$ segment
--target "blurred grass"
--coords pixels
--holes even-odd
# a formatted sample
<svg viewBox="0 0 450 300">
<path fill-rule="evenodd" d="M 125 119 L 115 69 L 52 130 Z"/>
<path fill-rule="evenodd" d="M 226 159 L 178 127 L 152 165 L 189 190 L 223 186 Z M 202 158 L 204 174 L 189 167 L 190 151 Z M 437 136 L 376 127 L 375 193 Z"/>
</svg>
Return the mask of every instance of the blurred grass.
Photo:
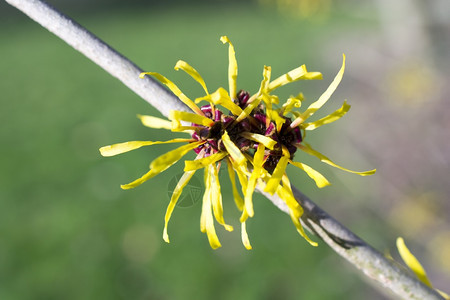
<svg viewBox="0 0 450 300">
<path fill-rule="evenodd" d="M 312 249 L 296 232 L 288 217 L 259 195 L 255 199 L 256 216 L 247 225 L 254 250 L 246 251 L 240 241 L 239 230 L 229 234 L 218 228 L 223 247 L 215 251 L 210 249 L 205 235 L 199 232 L 200 205 L 176 210 L 170 223 L 171 245 L 165 244 L 162 239 L 163 218 L 168 201 L 167 182 L 182 170 L 179 164 L 135 190 L 123 191 L 118 186 L 142 175 L 151 160 L 172 147 L 159 145 L 113 158 L 101 158 L 98 151 L 99 146 L 135 139 L 165 140 L 168 133 L 144 128 L 134 116 L 139 113 L 160 116 L 157 112 L 116 80 L 35 23 L 21 16 L 21 23 L 0 29 L 1 81 L 0 138 L 2 142 L 0 163 L 0 299 L 303 299 L 369 299 L 373 293 L 345 263 L 323 245 Z M 336 72 L 327 73 L 316 54 L 332 30 L 329 23 L 310 24 L 305 21 L 281 17 L 253 6 L 237 4 L 233 6 L 152 8 L 120 12 L 108 11 L 94 16 L 72 15 L 75 19 L 145 69 L 160 72 L 177 82 L 189 94 L 194 95 L 201 90 L 183 74 L 176 73 L 172 68 L 178 59 L 186 60 L 199 70 L 212 90 L 226 82 L 227 49 L 218 40 L 220 35 L 227 34 L 235 44 L 239 66 L 239 87 L 247 87 L 252 93 L 258 88 L 263 65 L 271 65 L 275 77 L 305 62 L 310 70 L 324 71 L 325 81 L 296 83 L 280 92 L 284 96 L 303 90 L 309 100 L 319 96 Z M 224 183 L 225 218 L 238 229 L 238 214 L 232 203 L 227 178 Z M 301 187 L 308 195 L 315 195 L 312 182 L 308 181 Z M 332 70 L 338 70 L 341 53 L 337 52 Z"/>
</svg>

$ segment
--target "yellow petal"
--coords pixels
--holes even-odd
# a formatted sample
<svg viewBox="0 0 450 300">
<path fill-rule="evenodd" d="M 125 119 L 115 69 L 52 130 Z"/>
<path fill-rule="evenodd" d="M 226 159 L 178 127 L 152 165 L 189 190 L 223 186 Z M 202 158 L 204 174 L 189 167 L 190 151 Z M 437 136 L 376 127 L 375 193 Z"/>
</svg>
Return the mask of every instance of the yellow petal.
<svg viewBox="0 0 450 300">
<path fill-rule="evenodd" d="M 211 201 L 211 179 L 209 175 L 209 172 L 205 172 L 205 184 L 206 190 L 203 199 L 202 211 L 201 220 L 201 228 L 202 232 L 206 232 L 211 248 L 216 249 L 222 246 L 221 245 L 215 230 L 213 217 L 211 209 L 212 204 Z"/>
<path fill-rule="evenodd" d="M 405 263 L 416 275 L 419 279 L 420 280 L 428 286 L 432 288 L 432 286 L 428 278 L 424 269 L 420 263 L 416 258 L 409 250 L 405 244 L 403 238 L 399 237 L 398 237 L 396 242 L 398 250 L 402 258 Z"/>
<path fill-rule="evenodd" d="M 202 125 L 210 127 L 214 124 L 214 121 L 204 116 L 188 112 L 172 110 L 170 110 L 169 115 L 169 119 L 173 121 L 175 121 L 175 123 L 179 123 L 179 121 L 183 121 L 190 122 L 195 124 Z"/>
<path fill-rule="evenodd" d="M 171 122 L 163 119 L 147 115 L 142 115 L 138 114 L 137 116 L 141 121 L 143 125 L 150 128 L 161 129 L 166 129 L 170 130 L 171 128 Z"/>
<path fill-rule="evenodd" d="M 251 250 L 252 248 L 251 244 L 250 243 L 246 229 L 246 222 L 242 222 L 241 225 L 241 236 L 242 242 L 245 247 L 247 250 Z"/>
<path fill-rule="evenodd" d="M 255 189 L 258 178 L 260 178 L 263 164 L 264 160 L 264 152 L 265 148 L 263 144 L 259 144 L 253 160 L 253 170 L 249 179 L 247 187 L 245 193 L 245 197 L 244 201 L 245 205 L 245 209 L 249 217 L 253 217 L 254 213 L 252 196 Z"/>
<path fill-rule="evenodd" d="M 305 130 L 312 130 L 321 126 L 324 125 L 331 123 L 339 119 L 345 115 L 349 110 L 351 106 L 346 103 L 348 102 L 344 101 L 342 107 L 325 117 L 313 122 L 307 123 L 303 123 L 302 126 Z"/>
<path fill-rule="evenodd" d="M 268 89 L 269 92 L 274 90 L 291 82 L 292 82 L 303 79 L 313 80 L 314 79 L 322 79 L 322 74 L 319 72 L 308 72 L 305 65 L 303 65 L 299 67 L 290 71 L 274 80 L 269 84 Z"/>
<path fill-rule="evenodd" d="M 342 79 L 344 73 L 345 67 L 345 56 L 343 53 L 343 60 L 342 65 L 340 70 L 336 76 L 333 81 L 324 93 L 320 96 L 318 100 L 311 104 L 308 108 L 302 115 L 302 120 L 304 121 L 312 115 L 326 103 L 334 92 Z"/>
<path fill-rule="evenodd" d="M 242 210 L 244 205 L 244 201 L 240 195 L 237 189 L 235 179 L 235 175 L 233 167 L 229 159 L 226 159 L 228 172 L 229 176 L 232 186 L 233 197 L 235 201 L 237 207 L 241 212 Z"/>
<path fill-rule="evenodd" d="M 179 160 L 191 150 L 205 142 L 195 142 L 180 147 L 164 154 L 160 156 L 151 162 L 150 167 L 150 171 L 148 172 L 138 179 L 128 184 L 122 185 L 121 186 L 122 189 L 130 189 L 135 187 L 164 171 Z"/>
<path fill-rule="evenodd" d="M 192 139 L 177 138 L 172 140 L 164 141 L 132 141 L 121 143 L 105 146 L 100 148 L 99 150 L 102 156 L 108 157 L 116 155 L 123 153 L 140 148 L 140 147 L 158 144 L 176 143 L 181 142 L 190 142 L 194 140 Z"/>
<path fill-rule="evenodd" d="M 244 196 L 245 197 L 247 189 L 248 181 L 248 177 L 252 175 L 248 172 L 248 171 L 246 166 L 242 165 L 238 165 L 234 160 L 230 159 L 229 160 L 237 174 Z M 248 215 L 247 211 L 245 207 L 245 202 L 242 208 L 242 214 L 240 220 L 241 223 L 245 221 L 248 217 Z"/>
<path fill-rule="evenodd" d="M 245 157 L 240 150 L 231 140 L 226 130 L 222 136 L 222 141 L 227 151 L 230 155 L 237 165 L 242 165 L 246 162 L 246 158 Z"/>
<path fill-rule="evenodd" d="M 227 36 L 222 36 L 220 39 L 223 44 L 228 43 L 229 45 L 229 63 L 228 72 L 229 90 L 230 96 L 234 98 L 237 94 L 236 93 L 237 78 L 238 72 L 237 62 L 235 54 L 235 50 L 234 47 L 230 41 Z"/>
<path fill-rule="evenodd" d="M 371 170 L 369 171 L 359 172 L 350 170 L 342 167 L 338 165 L 333 162 L 327 157 L 319 152 L 313 149 L 312 149 L 310 145 L 304 142 L 300 145 L 300 149 L 309 154 L 318 158 L 319 159 L 323 162 L 332 166 L 350 173 L 357 174 L 363 176 L 373 175 L 376 171 L 376 169 Z"/>
<path fill-rule="evenodd" d="M 144 79 L 145 75 L 150 75 L 154 77 L 169 88 L 180 100 L 188 106 L 191 110 L 200 115 L 204 115 L 204 114 L 197 105 L 182 92 L 181 91 L 174 83 L 162 75 L 158 73 L 154 72 L 142 72 L 139 77 Z"/>
<path fill-rule="evenodd" d="M 277 132 L 280 132 L 283 124 L 286 122 L 286 119 L 280 116 L 280 114 L 278 110 L 272 110 L 271 114 L 271 118 L 274 122 L 275 120 L 276 128 Z"/>
<path fill-rule="evenodd" d="M 271 75 L 271 67 L 269 66 L 264 66 L 263 73 L 263 79 L 261 82 L 260 89 L 258 90 L 262 93 L 267 93 L 269 87 Z"/>
<path fill-rule="evenodd" d="M 283 181 L 283 186 L 280 185 L 277 191 L 277 193 L 285 202 L 290 209 L 289 213 L 290 217 L 296 228 L 298 233 L 307 241 L 313 246 L 318 246 L 317 242 L 312 241 L 305 232 L 303 227 L 300 221 L 300 218 L 303 214 L 303 209 L 300 205 L 296 200 L 291 189 L 290 184 L 288 177 L 285 174 L 282 179 Z"/>
<path fill-rule="evenodd" d="M 277 142 L 269 137 L 255 133 L 245 132 L 240 135 L 246 138 L 262 144 L 271 150 L 273 150 L 273 148 L 277 143 Z"/>
<path fill-rule="evenodd" d="M 201 101 L 207 101 L 214 104 L 215 105 L 220 105 L 226 108 L 232 112 L 233 114 L 238 116 L 243 112 L 241 108 L 236 104 L 232 101 L 228 93 L 225 89 L 221 88 L 218 88 L 215 92 L 211 94 L 204 97 L 197 98 L 195 101 L 197 103 Z"/>
<path fill-rule="evenodd" d="M 195 170 L 206 167 L 209 165 L 213 164 L 218 161 L 222 159 L 229 154 L 226 152 L 219 152 L 209 156 L 199 159 L 193 160 L 195 161 L 185 161 L 185 166 L 184 171 L 188 171 Z"/>
<path fill-rule="evenodd" d="M 169 243 L 168 231 L 167 230 L 168 223 L 171 217 L 173 211 L 182 192 L 184 188 L 188 183 L 194 174 L 195 170 L 193 171 L 189 171 L 184 173 L 178 182 L 174 190 L 169 204 L 166 211 L 165 218 L 165 222 L 163 234 L 163 238 L 165 242 Z"/>
<path fill-rule="evenodd" d="M 223 215 L 223 210 L 221 190 L 217 168 L 213 163 L 208 166 L 208 171 L 210 174 L 211 187 L 211 191 L 212 205 L 215 218 L 219 224 L 223 225 L 227 231 L 233 231 L 233 227 L 225 223 Z"/>
<path fill-rule="evenodd" d="M 239 113 L 241 114 L 235 114 L 239 117 L 235 120 L 238 122 L 242 121 L 244 119 L 250 115 L 250 114 L 256 107 L 261 102 L 263 93 L 266 93 L 268 85 L 270 80 L 271 72 L 271 67 L 267 66 L 264 66 L 263 73 L 263 78 L 261 82 L 260 88 L 258 92 L 250 98 L 243 112 Z"/>
<path fill-rule="evenodd" d="M 282 109 L 283 115 L 285 115 L 290 112 L 295 108 L 293 107 L 300 108 L 301 106 L 301 104 L 304 99 L 304 97 L 302 93 L 300 93 L 295 97 L 289 97 L 285 104 L 283 104 Z"/>
<path fill-rule="evenodd" d="M 185 132 L 189 134 L 192 134 L 192 132 L 199 128 L 195 126 L 184 126 L 179 122 L 175 120 L 172 121 L 172 126 L 171 131 L 174 132 Z"/>
<path fill-rule="evenodd" d="M 273 114 L 272 105 L 273 101 L 272 103 L 271 97 L 268 94 L 264 93 L 262 94 L 262 98 L 266 106 L 265 108 L 266 110 L 266 126 L 268 126 L 269 122 L 270 122 Z"/>
<path fill-rule="evenodd" d="M 316 185 L 320 188 L 330 185 L 329 181 L 320 173 L 309 166 L 303 163 L 291 161 L 289 161 L 291 164 L 299 168 L 305 172 L 309 177 L 315 181 Z"/>
<path fill-rule="evenodd" d="M 278 162 L 276 167 L 264 190 L 264 191 L 269 193 L 273 195 L 277 189 L 279 185 L 286 168 L 289 161 L 289 157 L 287 156 L 282 156 Z"/>
<path fill-rule="evenodd" d="M 206 214 L 207 210 L 206 205 L 210 200 L 207 199 L 207 197 L 210 197 L 210 185 L 209 174 L 205 169 L 204 171 L 204 179 L 205 191 L 203 195 L 202 204 L 202 208 L 200 220 L 200 229 L 202 233 L 206 233 Z"/>
<path fill-rule="evenodd" d="M 175 67 L 175 71 L 176 70 L 182 69 L 184 71 L 200 84 L 204 90 L 206 94 L 209 94 L 205 83 L 203 79 L 199 73 L 191 66 L 187 63 L 184 61 L 180 60 L 176 63 Z"/>
<path fill-rule="evenodd" d="M 262 100 L 262 97 L 259 97 L 257 98 L 248 104 L 243 111 L 239 114 L 237 119 L 235 120 L 238 122 L 242 121 L 243 120 L 248 117 L 253 110 L 257 107 Z"/>
</svg>

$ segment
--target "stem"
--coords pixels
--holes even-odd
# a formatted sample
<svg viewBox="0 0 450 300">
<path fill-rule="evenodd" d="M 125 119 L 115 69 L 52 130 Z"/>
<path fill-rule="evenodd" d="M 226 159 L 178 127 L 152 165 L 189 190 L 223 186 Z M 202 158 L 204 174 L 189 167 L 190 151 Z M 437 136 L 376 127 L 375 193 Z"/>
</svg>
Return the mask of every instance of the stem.
<svg viewBox="0 0 450 300">
<path fill-rule="evenodd" d="M 4 0 L 22 11 L 32 19 L 53 33 L 101 67 L 107 72 L 121 81 L 133 91 L 144 99 L 166 116 L 171 109 L 189 111 L 187 107 L 173 95 L 168 92 L 158 83 L 146 76 L 145 79 L 139 79 L 139 74 L 143 71 L 129 60 L 110 47 L 84 28 L 43 1 L 35 0 Z M 437 292 L 425 285 L 407 271 L 398 267 L 394 262 L 389 260 L 338 222 L 299 191 L 293 187 L 294 194 L 297 200 L 302 206 L 304 210 L 302 221 L 307 228 L 318 236 L 336 252 L 362 271 L 364 274 L 404 299 L 443 299 Z M 282 211 L 288 212 L 288 208 L 282 199 L 275 195 L 270 195 L 260 191 Z"/>
<path fill-rule="evenodd" d="M 394 261 L 388 259 L 361 239 L 318 206 L 306 196 L 294 187 L 292 187 L 295 198 L 301 205 L 304 210 L 304 213 L 301 219 L 304 226 L 321 238 L 332 249 L 360 270 L 371 279 L 379 283 L 383 286 L 404 299 L 445 299 L 437 292 L 430 288 L 420 281 L 404 268 L 400 268 Z M 288 213 L 289 209 L 283 200 L 279 198 L 276 194 L 271 195 L 260 190 L 258 190 L 270 200 L 281 210 Z"/>
</svg>

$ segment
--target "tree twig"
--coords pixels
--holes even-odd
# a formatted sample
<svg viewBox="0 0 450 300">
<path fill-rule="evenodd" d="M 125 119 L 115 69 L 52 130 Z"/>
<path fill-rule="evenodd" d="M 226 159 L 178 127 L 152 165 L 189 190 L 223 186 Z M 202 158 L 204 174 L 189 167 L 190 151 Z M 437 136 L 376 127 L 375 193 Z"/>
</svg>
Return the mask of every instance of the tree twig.
<svg viewBox="0 0 450 300">
<path fill-rule="evenodd" d="M 188 111 L 187 107 L 173 95 L 168 92 L 158 83 L 146 76 L 145 79 L 139 79 L 139 74 L 143 71 L 133 63 L 110 47 L 84 28 L 43 1 L 35 0 L 5 0 L 10 4 L 16 7 L 35 21 L 53 33 L 101 67 L 107 72 L 121 81 L 133 91 L 144 99 L 166 116 L 171 109 Z M 293 187 L 295 197 L 306 211 L 302 217 L 303 224 L 312 232 L 318 236 L 336 252 L 343 257 L 369 277 L 403 299 L 443 299 L 437 292 L 431 289 L 418 280 L 408 272 L 400 268 L 393 262 L 389 260 L 338 222 L 299 191 Z M 287 212 L 288 208 L 282 200 L 276 195 L 270 195 L 260 191 L 282 211 Z"/>
</svg>

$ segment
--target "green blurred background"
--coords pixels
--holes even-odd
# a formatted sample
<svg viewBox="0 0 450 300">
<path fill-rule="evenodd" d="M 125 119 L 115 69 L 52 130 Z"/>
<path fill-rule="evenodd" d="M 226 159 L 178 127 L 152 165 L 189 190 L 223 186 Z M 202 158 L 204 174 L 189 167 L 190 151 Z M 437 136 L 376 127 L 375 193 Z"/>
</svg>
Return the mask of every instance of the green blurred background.
<svg viewBox="0 0 450 300">
<path fill-rule="evenodd" d="M 0 132 L 0 299 L 377 299 L 389 297 L 361 277 L 356 270 L 321 242 L 318 248 L 310 247 L 296 232 L 288 217 L 259 195 L 255 199 L 255 217 L 248 222 L 248 231 L 254 250 L 248 251 L 241 245 L 239 230 L 229 233 L 217 228 L 223 247 L 215 251 L 210 249 L 206 236 L 199 231 L 200 204 L 176 209 L 170 224 L 171 244 L 162 241 L 163 218 L 168 201 L 169 180 L 181 172 L 182 165 L 178 164 L 135 190 L 124 191 L 118 186 L 144 174 L 151 159 L 174 147 L 163 145 L 142 149 L 113 158 L 101 158 L 97 148 L 113 143 L 131 140 L 166 140 L 169 133 L 143 127 L 135 116 L 140 113 L 161 116 L 157 111 L 100 68 L 2 0 L 0 4 L 0 116 L 2 123 Z M 307 162 L 329 178 L 334 185 L 318 191 L 309 179 L 296 170 L 290 170 L 291 181 L 327 211 L 379 250 L 390 252 L 396 260 L 395 238 L 401 235 L 423 263 L 436 287 L 445 290 L 450 280 L 450 187 L 448 183 L 450 167 L 449 41 L 448 1 L 395 1 L 338 1 L 252 1 L 168 1 L 163 4 L 155 1 L 95 1 L 57 1 L 52 3 L 144 69 L 159 72 L 174 80 L 189 95 L 195 96 L 202 92 L 193 81 L 172 68 L 178 59 L 186 60 L 202 74 L 211 90 L 227 84 L 227 48 L 219 42 L 220 35 L 228 35 L 236 47 L 239 68 L 238 87 L 256 92 L 264 65 L 271 65 L 274 77 L 305 63 L 309 70 L 323 72 L 324 81 L 295 83 L 278 91 L 281 99 L 302 91 L 310 102 L 316 99 L 326 88 L 340 67 L 342 53 L 347 54 L 347 68 L 342 83 L 321 115 L 338 108 L 346 98 L 353 107 L 349 114 L 334 125 L 310 133 L 307 138 L 316 148 L 345 166 L 359 170 L 377 168 L 377 175 L 363 178 L 332 169 L 298 153 L 297 159 Z M 227 176 L 221 176 L 226 220 L 237 228 L 239 215 L 234 205 Z"/>
</svg>

